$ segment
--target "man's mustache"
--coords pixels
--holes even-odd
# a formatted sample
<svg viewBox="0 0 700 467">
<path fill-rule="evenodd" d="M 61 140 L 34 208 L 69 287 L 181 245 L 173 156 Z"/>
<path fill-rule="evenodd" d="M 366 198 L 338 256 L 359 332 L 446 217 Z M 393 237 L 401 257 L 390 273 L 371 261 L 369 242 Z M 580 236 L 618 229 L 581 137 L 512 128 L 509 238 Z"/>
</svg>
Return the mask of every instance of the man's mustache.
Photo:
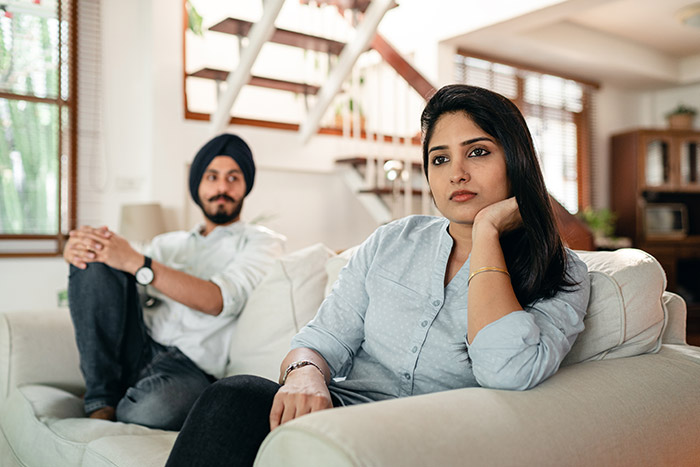
<svg viewBox="0 0 700 467">
<path fill-rule="evenodd" d="M 222 199 L 235 203 L 235 200 L 229 196 L 225 194 L 219 194 L 209 199 L 208 201 L 211 202 L 218 201 L 216 200 Z"/>
</svg>

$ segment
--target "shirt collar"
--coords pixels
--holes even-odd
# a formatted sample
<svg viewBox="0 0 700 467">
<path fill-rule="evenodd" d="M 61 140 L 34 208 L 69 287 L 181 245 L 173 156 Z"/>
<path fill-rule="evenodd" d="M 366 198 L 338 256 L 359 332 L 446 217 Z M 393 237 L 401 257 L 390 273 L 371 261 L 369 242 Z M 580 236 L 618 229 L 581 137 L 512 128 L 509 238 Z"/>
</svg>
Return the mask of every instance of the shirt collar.
<svg viewBox="0 0 700 467">
<path fill-rule="evenodd" d="M 240 220 L 228 225 L 220 225 L 216 226 L 208 236 L 226 234 L 231 234 L 236 233 L 242 229 L 247 225 L 244 221 Z M 205 224 L 203 222 L 195 225 L 190 231 L 190 236 L 206 238 L 207 237 L 202 236 L 201 232 L 204 228 Z"/>
</svg>

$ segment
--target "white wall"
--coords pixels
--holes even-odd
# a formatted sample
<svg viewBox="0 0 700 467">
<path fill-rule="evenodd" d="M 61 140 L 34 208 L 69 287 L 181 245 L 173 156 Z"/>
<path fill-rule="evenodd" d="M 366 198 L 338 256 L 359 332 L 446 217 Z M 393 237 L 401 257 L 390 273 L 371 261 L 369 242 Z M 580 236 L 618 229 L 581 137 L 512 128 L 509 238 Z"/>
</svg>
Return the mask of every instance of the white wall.
<svg viewBox="0 0 700 467">
<path fill-rule="evenodd" d="M 25 258 L 15 259 L 1 258 L 0 263 L 0 312 L 15 311 L 49 310 L 58 308 L 58 294 L 61 290 L 65 290 L 67 286 L 68 267 L 62 258 Z"/>
</svg>

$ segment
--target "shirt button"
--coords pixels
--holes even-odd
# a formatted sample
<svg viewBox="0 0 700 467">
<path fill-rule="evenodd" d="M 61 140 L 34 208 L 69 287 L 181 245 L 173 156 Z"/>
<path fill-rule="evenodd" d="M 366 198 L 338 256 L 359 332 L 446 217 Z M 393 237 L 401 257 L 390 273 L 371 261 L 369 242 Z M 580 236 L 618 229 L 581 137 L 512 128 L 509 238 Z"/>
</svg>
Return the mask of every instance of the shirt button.
<svg viewBox="0 0 700 467">
<path fill-rule="evenodd" d="M 418 348 L 419 347 L 415 346 L 410 350 L 414 353 L 416 353 L 418 349 Z"/>
<path fill-rule="evenodd" d="M 426 327 L 428 323 L 428 322 L 429 321 L 425 320 L 421 322 L 421 326 L 424 327 Z"/>
<path fill-rule="evenodd" d="M 436 307 L 440 306 L 441 302 L 442 301 L 436 300 L 431 304 Z"/>
<path fill-rule="evenodd" d="M 410 380 L 411 379 L 411 375 L 409 373 L 405 373 L 404 376 L 407 380 Z"/>
</svg>

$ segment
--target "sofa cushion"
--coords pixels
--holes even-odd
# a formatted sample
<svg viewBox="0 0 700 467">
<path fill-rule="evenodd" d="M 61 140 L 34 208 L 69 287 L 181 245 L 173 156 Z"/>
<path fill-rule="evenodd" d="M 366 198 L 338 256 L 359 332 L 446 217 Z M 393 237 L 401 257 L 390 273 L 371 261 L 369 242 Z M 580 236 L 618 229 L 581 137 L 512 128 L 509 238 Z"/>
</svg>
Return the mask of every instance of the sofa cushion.
<svg viewBox="0 0 700 467">
<path fill-rule="evenodd" d="M 316 313 L 324 296 L 324 287 L 327 281 L 325 266 L 327 260 L 333 253 L 322 244 L 316 244 L 277 259 L 266 276 L 251 295 L 235 326 L 232 337 L 227 374 L 253 374 L 275 380 L 279 378 L 279 368 L 282 360 L 289 350 L 291 339 Z"/>
<path fill-rule="evenodd" d="M 625 357 L 658 351 L 667 319 L 662 297 L 666 286 L 665 274 L 658 261 L 646 252 L 635 249 L 622 249 L 609 252 L 576 252 L 587 265 L 591 282 L 591 295 L 584 323 L 586 329 L 578 336 L 574 345 L 562 364 L 567 365 L 583 361 Z"/>
<path fill-rule="evenodd" d="M 591 295 L 584 323 L 585 327 L 561 365 L 568 365 L 584 361 L 624 357 L 657 351 L 661 344 L 661 339 L 667 319 L 662 297 L 666 284 L 665 274 L 658 261 L 646 252 L 636 249 L 622 249 L 611 252 L 593 252 L 577 251 L 578 256 L 587 264 L 591 281 Z M 328 292 L 355 249 L 351 249 L 346 253 L 331 258 L 327 263 L 328 281 L 326 288 Z"/>
<path fill-rule="evenodd" d="M 13 390 L 7 400 L 3 403 L 0 415 L 0 428 L 16 456 L 22 465 L 51 466 L 73 466 L 82 465 L 84 452 L 88 443 L 101 438 L 122 435 L 135 435 L 164 434 L 168 432 L 148 428 L 136 425 L 85 418 L 82 400 L 73 394 L 53 387 L 40 385 L 27 385 Z"/>
</svg>

